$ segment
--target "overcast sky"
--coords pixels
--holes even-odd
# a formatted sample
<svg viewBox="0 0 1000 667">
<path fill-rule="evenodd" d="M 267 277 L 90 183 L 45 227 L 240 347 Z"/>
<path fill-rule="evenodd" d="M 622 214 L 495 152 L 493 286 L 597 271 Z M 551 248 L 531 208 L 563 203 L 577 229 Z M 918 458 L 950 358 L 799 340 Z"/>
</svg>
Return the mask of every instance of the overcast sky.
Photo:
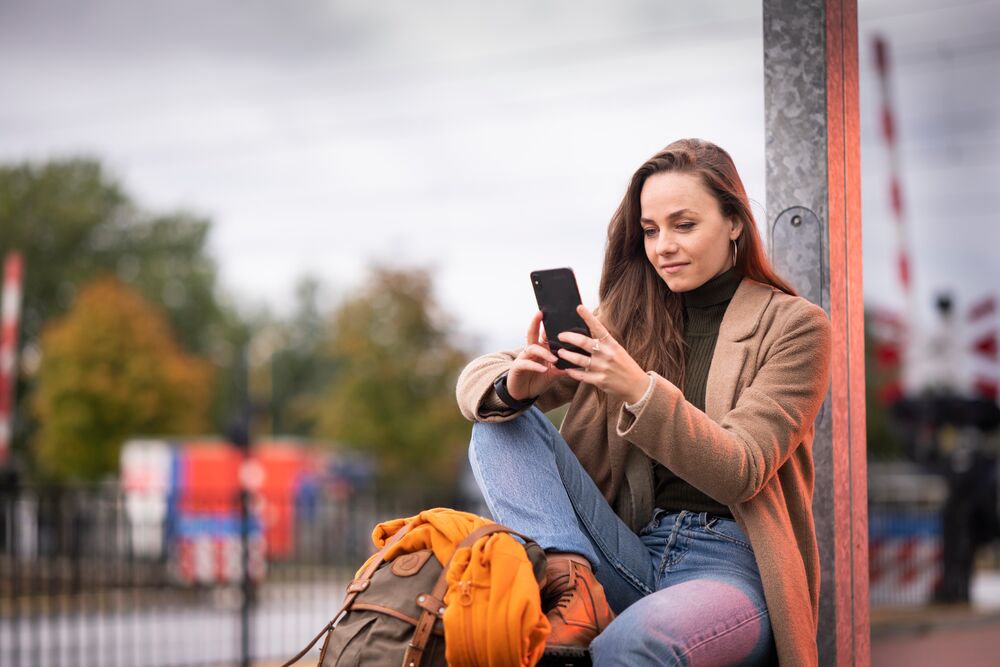
<svg viewBox="0 0 1000 667">
<path fill-rule="evenodd" d="M 572 265 L 587 304 L 595 303 L 606 226 L 634 169 L 664 144 L 681 136 L 704 136 L 731 151 L 762 222 L 764 210 L 764 115 L 761 11 L 756 2 L 625 2 L 570 1 L 483 3 L 432 1 L 266 2 L 259 0 L 0 0 L 0 161 L 39 160 L 83 154 L 99 157 L 140 203 L 154 210 L 186 208 L 214 221 L 211 249 L 220 264 L 224 288 L 244 302 L 285 307 L 298 277 L 310 272 L 326 282 L 334 299 L 356 288 L 372 261 L 394 267 L 423 266 L 435 270 L 438 297 L 476 351 L 517 345 L 534 309 L 529 270 Z M 865 299 L 889 307 L 903 306 L 893 262 L 899 239 L 888 209 L 888 165 L 877 129 L 878 100 L 869 40 L 877 29 L 887 36 L 894 56 L 893 89 L 899 122 L 908 233 L 919 301 L 929 305 L 933 291 L 948 286 L 966 303 L 1000 286 L 1000 227 L 995 207 L 1000 179 L 1000 86 L 1000 1 L 862 0 L 860 8 Z"/>
</svg>

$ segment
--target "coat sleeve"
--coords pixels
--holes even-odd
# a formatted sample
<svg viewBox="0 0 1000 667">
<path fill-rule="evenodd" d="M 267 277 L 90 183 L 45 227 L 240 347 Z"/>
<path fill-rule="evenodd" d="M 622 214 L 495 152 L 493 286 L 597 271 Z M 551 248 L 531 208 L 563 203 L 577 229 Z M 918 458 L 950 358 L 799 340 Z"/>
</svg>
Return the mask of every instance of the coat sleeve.
<svg viewBox="0 0 1000 667">
<path fill-rule="evenodd" d="M 750 384 L 741 393 L 734 408 L 717 423 L 686 400 L 678 387 L 657 374 L 652 396 L 636 416 L 620 411 L 617 427 L 619 435 L 637 446 L 690 484 L 722 503 L 732 505 L 750 500 L 766 485 L 813 427 L 815 418 L 826 395 L 830 376 L 831 328 L 825 311 L 804 301 L 805 307 L 795 309 L 787 319 Z"/>
<path fill-rule="evenodd" d="M 465 417 L 471 421 L 497 422 L 511 419 L 522 412 L 509 409 L 500 400 L 493 388 L 494 381 L 504 372 L 509 370 L 514 360 L 522 350 L 518 350 L 488 354 L 473 360 L 467 365 L 458 378 L 456 392 L 459 409 Z M 567 376 L 556 382 L 538 398 L 536 404 L 544 413 L 570 401 L 574 393 L 578 383 Z"/>
</svg>

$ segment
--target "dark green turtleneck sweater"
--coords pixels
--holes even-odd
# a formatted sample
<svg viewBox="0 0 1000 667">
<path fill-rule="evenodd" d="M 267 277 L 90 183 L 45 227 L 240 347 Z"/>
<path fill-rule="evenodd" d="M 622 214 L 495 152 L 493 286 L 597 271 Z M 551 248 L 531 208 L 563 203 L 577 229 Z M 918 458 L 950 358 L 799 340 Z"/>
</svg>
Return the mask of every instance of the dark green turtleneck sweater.
<svg viewBox="0 0 1000 667">
<path fill-rule="evenodd" d="M 741 280 L 734 269 L 730 269 L 695 289 L 683 294 L 685 311 L 685 369 L 683 393 L 687 401 L 704 412 L 707 378 L 723 316 Z M 705 511 L 716 515 L 731 516 L 728 507 L 719 503 L 675 475 L 664 466 L 657 463 L 654 467 L 655 493 L 655 506 L 672 511 L 685 510 L 701 512 Z M 697 446 L 696 442 L 686 446 Z"/>
</svg>

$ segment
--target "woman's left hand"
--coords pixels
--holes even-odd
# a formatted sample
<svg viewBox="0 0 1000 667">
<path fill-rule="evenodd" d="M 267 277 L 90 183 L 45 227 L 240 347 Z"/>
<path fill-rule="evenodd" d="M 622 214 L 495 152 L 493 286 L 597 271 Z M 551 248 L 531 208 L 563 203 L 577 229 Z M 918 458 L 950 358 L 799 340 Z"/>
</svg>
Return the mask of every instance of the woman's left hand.
<svg viewBox="0 0 1000 667">
<path fill-rule="evenodd" d="M 591 333 L 589 337 L 579 333 L 565 332 L 559 334 L 558 339 L 562 342 L 571 344 L 590 352 L 590 357 L 564 349 L 558 350 L 558 356 L 579 366 L 581 369 L 566 369 L 567 374 L 575 380 L 596 386 L 610 395 L 631 404 L 639 401 L 645 393 L 649 384 L 649 376 L 617 341 L 613 339 L 602 323 L 584 305 L 578 305 L 577 311 L 587 325 Z"/>
</svg>

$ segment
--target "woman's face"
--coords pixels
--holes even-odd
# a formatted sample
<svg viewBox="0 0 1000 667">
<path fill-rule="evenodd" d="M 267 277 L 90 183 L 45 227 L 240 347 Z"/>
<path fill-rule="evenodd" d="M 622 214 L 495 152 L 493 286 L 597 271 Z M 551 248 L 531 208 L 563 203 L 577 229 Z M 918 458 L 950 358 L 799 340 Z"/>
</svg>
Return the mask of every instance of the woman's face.
<svg viewBox="0 0 1000 667">
<path fill-rule="evenodd" d="M 680 293 L 695 289 L 733 266 L 732 240 L 738 237 L 742 229 L 742 221 L 724 219 L 717 200 L 707 189 L 697 175 L 673 172 L 659 172 L 647 177 L 640 194 L 641 218 L 646 256 L 671 291 Z"/>
</svg>

